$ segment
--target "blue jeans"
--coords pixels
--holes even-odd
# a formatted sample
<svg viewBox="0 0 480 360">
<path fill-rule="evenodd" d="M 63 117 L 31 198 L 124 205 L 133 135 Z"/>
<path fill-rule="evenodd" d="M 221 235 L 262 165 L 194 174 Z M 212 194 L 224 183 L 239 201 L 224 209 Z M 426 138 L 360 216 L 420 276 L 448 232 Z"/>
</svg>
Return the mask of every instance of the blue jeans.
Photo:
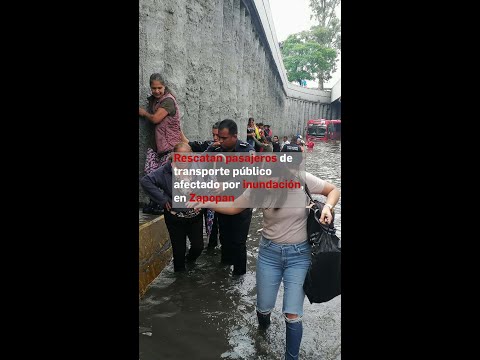
<svg viewBox="0 0 480 360">
<path fill-rule="evenodd" d="M 284 290 L 282 311 L 284 315 L 286 323 L 286 355 L 285 359 L 298 359 L 298 354 L 303 332 L 302 323 L 304 297 L 303 284 L 310 264 L 311 256 L 311 247 L 307 240 L 298 244 L 277 244 L 261 236 L 256 271 L 257 293 L 257 311 L 263 314 L 269 314 L 274 307 L 280 284 L 283 278 Z M 294 319 L 290 319 L 284 314 L 295 314 L 299 316 Z"/>
</svg>

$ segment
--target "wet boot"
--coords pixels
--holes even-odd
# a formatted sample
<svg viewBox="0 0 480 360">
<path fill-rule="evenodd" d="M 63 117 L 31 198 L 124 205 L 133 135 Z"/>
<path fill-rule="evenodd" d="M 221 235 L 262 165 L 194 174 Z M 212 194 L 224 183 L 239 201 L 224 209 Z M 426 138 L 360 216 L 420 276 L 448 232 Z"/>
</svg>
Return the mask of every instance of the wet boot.
<svg viewBox="0 0 480 360">
<path fill-rule="evenodd" d="M 270 319 L 271 313 L 267 314 L 263 314 L 257 311 L 257 315 L 259 326 L 259 328 L 264 330 L 268 328 L 270 324 Z"/>
</svg>

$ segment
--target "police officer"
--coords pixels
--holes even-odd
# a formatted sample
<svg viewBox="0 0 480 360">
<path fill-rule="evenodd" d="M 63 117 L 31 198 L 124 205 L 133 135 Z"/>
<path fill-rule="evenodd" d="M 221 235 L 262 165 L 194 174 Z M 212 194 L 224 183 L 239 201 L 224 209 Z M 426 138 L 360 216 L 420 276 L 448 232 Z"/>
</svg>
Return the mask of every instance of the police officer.
<svg viewBox="0 0 480 360">
<path fill-rule="evenodd" d="M 188 143 L 192 149 L 193 152 L 202 152 L 206 151 L 208 147 L 212 145 L 216 147 L 220 145 L 218 137 L 218 125 L 219 125 L 221 121 L 217 121 L 212 127 L 212 132 L 213 142 L 212 140 L 200 141 L 196 141 L 188 142 Z"/>
<path fill-rule="evenodd" d="M 297 139 L 297 137 L 295 136 L 293 137 L 292 138 L 292 142 L 284 145 L 281 151 L 284 152 L 303 152 L 302 148 L 296 143 Z"/>
<path fill-rule="evenodd" d="M 247 254 L 246 251 L 246 242 L 252 215 L 252 209 L 248 208 L 235 215 L 227 215 L 216 213 L 219 221 L 219 230 L 223 237 L 223 241 L 221 249 L 221 262 L 224 264 L 233 265 L 233 275 L 242 275 L 246 273 Z M 205 151 L 210 152 L 254 152 L 253 147 L 248 143 L 237 139 L 238 129 L 237 124 L 232 119 L 225 119 L 218 125 L 219 146 L 211 146 Z M 231 177 L 223 179 L 219 178 L 218 181 L 230 181 Z"/>
</svg>

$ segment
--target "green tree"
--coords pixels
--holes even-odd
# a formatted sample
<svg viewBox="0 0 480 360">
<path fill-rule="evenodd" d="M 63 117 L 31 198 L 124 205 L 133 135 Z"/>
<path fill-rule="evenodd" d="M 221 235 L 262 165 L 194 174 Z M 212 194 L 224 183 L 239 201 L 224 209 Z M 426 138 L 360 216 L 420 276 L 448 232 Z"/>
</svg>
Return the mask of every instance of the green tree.
<svg viewBox="0 0 480 360">
<path fill-rule="evenodd" d="M 313 13 L 312 18 L 314 17 L 320 24 L 311 28 L 313 38 L 320 44 L 326 47 L 335 49 L 340 53 L 341 43 L 341 22 L 337 17 L 335 11 L 339 6 L 342 0 L 310 0 L 310 7 Z M 323 89 L 323 81 L 327 81 L 332 77 L 329 75 L 337 69 L 335 63 L 332 68 L 326 71 L 330 74 L 323 74 L 321 70 L 319 77 L 319 88 Z"/>
<path fill-rule="evenodd" d="M 323 89 L 323 81 L 328 81 L 331 77 L 331 73 L 336 69 L 335 62 L 337 55 L 337 51 L 333 48 L 321 44 L 318 40 L 322 36 L 322 29 L 313 29 L 290 35 L 280 46 L 284 64 L 287 71 L 287 76 L 289 81 L 298 81 L 300 84 L 302 79 L 309 80 L 319 79 L 319 88 Z"/>
<path fill-rule="evenodd" d="M 310 0 L 310 7 L 313 13 L 311 17 L 312 19 L 314 16 L 319 23 L 319 26 L 328 29 L 335 29 L 335 27 L 340 25 L 339 19 L 337 17 L 335 11 L 340 4 L 342 0 Z M 340 31 L 340 27 L 338 27 L 337 31 Z"/>
</svg>

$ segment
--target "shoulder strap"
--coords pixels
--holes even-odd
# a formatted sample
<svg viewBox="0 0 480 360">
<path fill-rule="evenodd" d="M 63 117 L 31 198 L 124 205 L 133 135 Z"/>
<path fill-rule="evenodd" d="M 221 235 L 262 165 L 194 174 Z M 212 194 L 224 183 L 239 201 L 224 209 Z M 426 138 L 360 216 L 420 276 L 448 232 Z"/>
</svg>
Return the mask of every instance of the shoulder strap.
<svg viewBox="0 0 480 360">
<path fill-rule="evenodd" d="M 314 202 L 314 201 L 311 195 L 306 182 L 306 178 L 305 181 L 305 183 L 304 190 L 312 202 Z"/>
</svg>

